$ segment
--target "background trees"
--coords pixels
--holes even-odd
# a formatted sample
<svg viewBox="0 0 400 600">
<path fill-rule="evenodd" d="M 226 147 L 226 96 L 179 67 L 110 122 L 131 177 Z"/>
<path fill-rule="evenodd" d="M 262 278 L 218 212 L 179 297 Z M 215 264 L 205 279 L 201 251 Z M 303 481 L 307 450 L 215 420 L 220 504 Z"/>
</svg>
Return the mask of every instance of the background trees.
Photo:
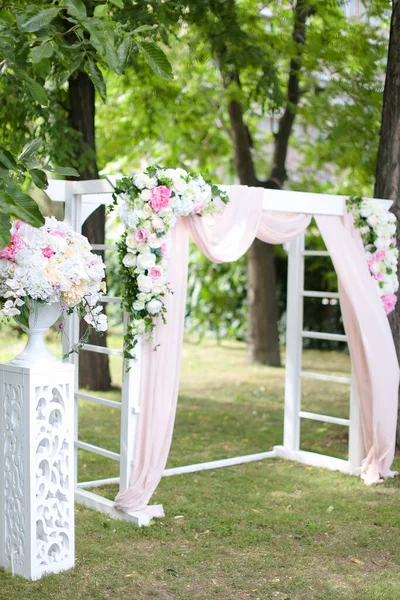
<svg viewBox="0 0 400 600">
<path fill-rule="evenodd" d="M 108 169 L 127 172 L 147 161 L 174 165 L 184 163 L 204 171 L 212 171 L 216 181 L 280 187 L 286 182 L 293 189 L 372 194 L 382 96 L 382 80 L 387 42 L 385 35 L 390 15 L 388 2 L 369 3 L 363 21 L 345 18 L 343 2 L 296 2 L 285 4 L 270 1 L 267 8 L 256 2 L 207 0 L 201 3 L 189 1 L 176 29 L 176 38 L 170 38 L 169 56 L 174 66 L 174 81 L 155 80 L 144 64 L 119 79 L 109 75 L 110 102 L 98 108 L 99 130 L 108 133 L 99 137 L 98 154 Z M 199 280 L 208 279 L 202 290 L 193 282 L 197 300 L 189 309 L 193 322 L 213 327 L 226 314 L 243 323 L 245 291 L 248 286 L 249 308 L 250 356 L 258 360 L 279 361 L 277 320 L 283 301 L 278 292 L 278 310 L 275 304 L 273 250 L 258 242 L 249 254 L 249 270 L 242 264 L 239 278 L 238 266 L 211 266 L 200 259 L 192 270 L 197 272 Z M 279 250 L 275 250 L 278 290 L 284 290 L 285 272 Z M 229 277 L 233 283 L 229 291 L 232 304 L 221 304 L 221 293 L 229 284 Z M 207 302 L 201 298 L 218 307 L 218 318 L 206 308 Z M 332 319 L 325 311 L 317 311 L 321 319 Z M 235 333 L 242 337 L 244 327 L 238 326 Z M 221 330 L 235 332 L 226 322 Z"/>
</svg>

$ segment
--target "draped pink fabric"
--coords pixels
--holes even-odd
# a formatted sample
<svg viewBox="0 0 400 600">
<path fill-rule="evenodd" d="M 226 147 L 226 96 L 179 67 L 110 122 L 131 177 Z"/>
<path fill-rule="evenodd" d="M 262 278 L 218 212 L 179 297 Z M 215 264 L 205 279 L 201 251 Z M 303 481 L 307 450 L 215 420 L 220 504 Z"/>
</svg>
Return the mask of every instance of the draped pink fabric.
<svg viewBox="0 0 400 600">
<path fill-rule="evenodd" d="M 332 258 L 339 281 L 341 309 L 356 381 L 359 400 L 363 441 L 367 454 L 362 466 L 362 476 L 367 484 L 379 482 L 380 477 L 389 477 L 394 474 L 390 469 L 394 457 L 397 414 L 397 395 L 399 383 L 399 368 L 389 323 L 367 267 L 361 238 L 358 230 L 354 228 L 351 216 L 347 213 L 343 218 L 322 216 L 315 217 L 317 223 L 323 238 Z"/>
<path fill-rule="evenodd" d="M 306 229 L 311 219 L 309 215 L 261 211 L 264 189 L 233 186 L 229 190 L 230 202 L 221 214 L 213 217 L 192 216 L 179 220 L 172 234 L 173 249 L 169 269 L 169 279 L 173 294 L 166 299 L 167 323 L 158 322 L 152 342 L 141 342 L 143 346 L 140 399 L 141 412 L 139 416 L 132 473 L 128 489 L 119 493 L 115 501 L 115 507 L 125 511 L 145 510 L 153 516 L 163 516 L 162 506 L 147 506 L 161 478 L 166 464 L 172 438 L 179 384 L 186 291 L 189 233 L 202 252 L 213 262 L 234 262 L 247 251 L 255 237 L 270 243 L 283 243 L 294 238 Z M 364 443 L 368 452 L 363 468 L 363 475 L 368 484 L 391 474 L 390 467 L 394 453 L 395 427 L 397 412 L 397 390 L 399 371 L 393 342 L 384 309 L 371 280 L 363 252 L 361 238 L 352 225 L 350 217 L 315 217 L 331 254 L 339 277 L 344 324 L 347 332 L 358 389 L 362 416 Z"/>
</svg>

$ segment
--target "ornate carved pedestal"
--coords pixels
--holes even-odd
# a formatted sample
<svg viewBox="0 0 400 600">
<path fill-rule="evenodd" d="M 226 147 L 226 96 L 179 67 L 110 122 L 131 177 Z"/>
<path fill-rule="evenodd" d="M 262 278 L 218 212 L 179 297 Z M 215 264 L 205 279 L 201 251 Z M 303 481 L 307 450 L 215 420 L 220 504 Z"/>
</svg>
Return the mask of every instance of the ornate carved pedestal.
<svg viewBox="0 0 400 600">
<path fill-rule="evenodd" d="M 74 366 L 55 361 L 31 366 L 0 365 L 0 566 L 28 579 L 37 580 L 47 573 L 55 573 L 74 567 L 74 503 L 73 416 Z"/>
</svg>

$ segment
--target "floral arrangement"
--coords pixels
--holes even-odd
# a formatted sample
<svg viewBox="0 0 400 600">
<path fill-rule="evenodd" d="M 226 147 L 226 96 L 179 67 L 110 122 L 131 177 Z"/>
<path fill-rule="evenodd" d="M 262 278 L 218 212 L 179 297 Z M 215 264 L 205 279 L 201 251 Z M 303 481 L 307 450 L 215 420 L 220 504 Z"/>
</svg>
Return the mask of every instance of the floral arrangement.
<svg viewBox="0 0 400 600">
<path fill-rule="evenodd" d="M 371 200 L 366 200 L 360 197 L 351 197 L 346 202 L 349 211 L 353 216 L 355 225 L 360 231 L 364 246 L 367 263 L 387 315 L 394 310 L 397 300 L 396 292 L 400 289 L 397 273 L 397 266 L 399 254 L 396 244 L 396 219 L 395 215 L 385 210 L 379 202 Z"/>
<path fill-rule="evenodd" d="M 120 219 L 124 223 L 126 230 L 118 244 L 122 290 L 124 306 L 130 318 L 125 339 L 124 353 L 126 358 L 133 358 L 133 350 L 137 342 L 137 336 L 146 333 L 150 336 L 155 327 L 155 319 L 160 316 L 165 323 L 165 309 L 164 299 L 170 291 L 167 280 L 167 263 L 171 248 L 170 230 L 176 224 L 177 218 L 194 214 L 199 216 L 216 213 L 219 209 L 217 201 L 228 202 L 227 194 L 214 185 L 204 180 L 201 175 L 191 175 L 184 169 L 164 169 L 157 166 L 147 168 L 145 172 L 122 178 L 115 187 L 113 208 L 117 205 Z"/>
<path fill-rule="evenodd" d="M 60 303 L 60 314 L 72 314 L 75 310 L 81 315 L 91 328 L 101 331 L 107 330 L 107 317 L 102 312 L 102 306 L 98 303 L 106 290 L 104 278 L 105 266 L 100 256 L 92 253 L 88 240 L 83 236 L 75 232 L 66 224 L 58 221 L 53 217 L 47 217 L 44 226 L 35 228 L 19 220 L 13 223 L 11 229 L 11 241 L 0 253 L 0 317 L 12 317 L 23 325 L 28 326 L 29 316 L 37 302 L 48 304 Z M 64 323 L 60 322 L 59 328 L 64 329 Z"/>
</svg>

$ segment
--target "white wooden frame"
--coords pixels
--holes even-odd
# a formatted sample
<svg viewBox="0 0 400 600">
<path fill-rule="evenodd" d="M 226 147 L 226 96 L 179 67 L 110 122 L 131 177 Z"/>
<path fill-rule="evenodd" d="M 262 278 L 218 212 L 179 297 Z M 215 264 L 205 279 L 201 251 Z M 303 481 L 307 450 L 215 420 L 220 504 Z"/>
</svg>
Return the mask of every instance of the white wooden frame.
<svg viewBox="0 0 400 600">
<path fill-rule="evenodd" d="M 304 233 L 288 244 L 288 295 L 284 427 L 283 445 L 274 447 L 272 451 L 173 468 L 164 470 L 165 476 L 218 468 L 275 457 L 279 457 L 355 475 L 359 475 L 362 454 L 358 401 L 354 379 L 302 371 L 302 339 L 306 337 L 346 342 L 346 335 L 303 331 L 303 297 L 323 297 L 338 298 L 338 293 L 329 293 L 309 290 L 304 290 L 304 257 L 312 255 L 329 255 L 328 251 L 308 251 L 304 249 Z M 123 366 L 122 403 L 79 392 L 78 376 L 79 358 L 75 353 L 70 358 L 76 369 L 75 410 L 75 473 L 77 473 L 77 460 L 79 448 L 106 456 L 120 463 L 120 477 L 75 483 L 75 501 L 104 512 L 115 518 L 121 518 L 135 523 L 140 526 L 148 524 L 150 520 L 147 514 L 139 512 L 125 513 L 115 509 L 113 502 L 88 490 L 99 486 L 118 483 L 123 491 L 127 487 L 134 458 L 133 454 L 136 420 L 139 412 L 140 368 L 140 354 L 130 365 L 129 371 Z M 112 178 L 88 181 L 51 181 L 47 193 L 51 200 L 65 203 L 65 219 L 79 232 L 85 220 L 98 206 L 110 204 L 112 200 L 113 182 Z M 116 453 L 81 441 L 78 437 L 78 399 L 106 405 L 121 410 L 121 429 L 120 452 Z M 284 211 L 315 215 L 340 216 L 344 214 L 346 196 L 307 193 L 282 190 L 266 190 L 262 209 L 272 211 Z M 350 414 L 348 419 L 301 411 L 301 382 L 304 377 L 350 385 Z M 349 427 L 349 455 L 347 460 L 300 450 L 300 425 L 301 419 L 310 419 Z M 66 327 L 67 340 L 74 342 L 79 339 L 79 323 L 77 317 L 71 317 Z M 123 356 L 122 351 L 85 344 L 84 350 Z M 92 248 L 99 250 L 114 250 L 115 246 L 97 245 Z M 106 297 L 105 302 L 120 302 L 119 298 Z M 391 201 L 379 200 L 388 209 Z"/>
</svg>

